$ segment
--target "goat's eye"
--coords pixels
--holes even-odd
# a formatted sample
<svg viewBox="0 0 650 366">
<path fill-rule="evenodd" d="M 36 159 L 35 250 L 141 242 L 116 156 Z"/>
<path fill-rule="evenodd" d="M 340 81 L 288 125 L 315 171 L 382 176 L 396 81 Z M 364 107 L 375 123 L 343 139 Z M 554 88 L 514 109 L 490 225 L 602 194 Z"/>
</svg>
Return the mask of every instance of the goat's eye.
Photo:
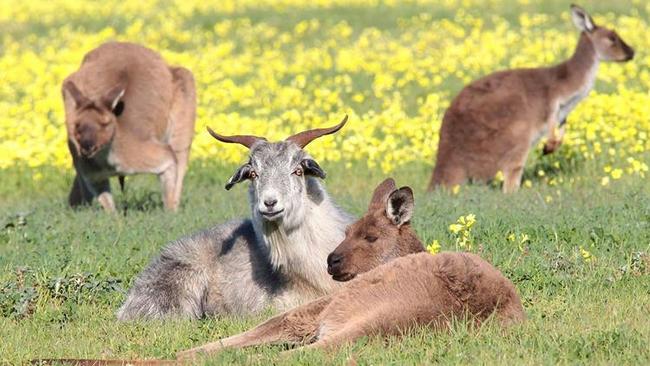
<svg viewBox="0 0 650 366">
<path fill-rule="evenodd" d="M 249 175 L 249 179 L 254 180 L 258 177 L 257 173 L 254 171 L 250 171 Z"/>
<path fill-rule="evenodd" d="M 376 236 L 372 235 L 366 235 L 365 238 L 365 240 L 371 243 L 376 241 L 378 238 Z"/>
<path fill-rule="evenodd" d="M 293 172 L 293 174 L 297 176 L 301 176 L 303 175 L 303 171 L 302 168 L 298 167 L 300 168 L 296 168 Z"/>
</svg>

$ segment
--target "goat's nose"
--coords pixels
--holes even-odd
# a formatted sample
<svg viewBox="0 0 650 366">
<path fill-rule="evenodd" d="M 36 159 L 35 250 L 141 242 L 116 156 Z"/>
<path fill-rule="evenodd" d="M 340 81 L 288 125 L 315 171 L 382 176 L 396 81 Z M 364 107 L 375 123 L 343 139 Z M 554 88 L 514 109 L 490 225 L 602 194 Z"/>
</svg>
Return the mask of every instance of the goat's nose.
<svg viewBox="0 0 650 366">
<path fill-rule="evenodd" d="M 341 265 L 342 260 L 343 256 L 339 254 L 333 252 L 328 255 L 327 260 L 328 268 L 328 272 L 330 272 L 337 267 Z"/>
<path fill-rule="evenodd" d="M 264 201 L 264 205 L 269 209 L 274 207 L 277 202 L 277 199 L 265 199 Z"/>
</svg>

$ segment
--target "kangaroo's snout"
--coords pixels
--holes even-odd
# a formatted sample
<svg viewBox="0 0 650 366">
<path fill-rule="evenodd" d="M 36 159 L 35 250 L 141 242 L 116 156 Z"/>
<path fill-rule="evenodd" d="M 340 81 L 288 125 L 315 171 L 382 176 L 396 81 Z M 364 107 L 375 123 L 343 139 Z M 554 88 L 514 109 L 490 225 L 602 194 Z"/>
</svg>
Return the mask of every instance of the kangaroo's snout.
<svg viewBox="0 0 650 366">
<path fill-rule="evenodd" d="M 327 267 L 328 274 L 333 275 L 337 274 L 339 272 L 343 258 L 343 256 L 337 253 L 333 252 L 328 255 L 327 259 L 328 269 Z"/>
</svg>

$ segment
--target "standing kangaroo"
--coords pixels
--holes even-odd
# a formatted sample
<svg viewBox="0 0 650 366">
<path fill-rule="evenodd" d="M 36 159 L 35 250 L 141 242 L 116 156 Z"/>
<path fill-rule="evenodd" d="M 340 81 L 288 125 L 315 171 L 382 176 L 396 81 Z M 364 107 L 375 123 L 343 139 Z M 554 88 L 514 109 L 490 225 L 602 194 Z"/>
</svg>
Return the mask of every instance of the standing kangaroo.
<svg viewBox="0 0 650 366">
<path fill-rule="evenodd" d="M 72 207 L 91 202 L 96 197 L 106 211 L 115 211 L 115 206 L 110 190 L 109 177 L 119 175 L 121 184 L 125 175 L 140 173 L 153 173 L 160 177 L 165 208 L 174 211 L 178 208 L 194 130 L 196 104 L 195 87 L 192 73 L 183 67 L 169 67 L 156 52 L 136 44 L 128 43 L 108 42 L 86 54 L 79 69 L 66 78 L 62 87 L 69 147 L 76 173 L 69 197 L 69 203 Z"/>
<path fill-rule="evenodd" d="M 525 317 L 521 302 L 513 284 L 491 265 L 476 255 L 469 253 L 442 253 L 434 255 L 424 252 L 423 246 L 409 225 L 414 206 L 413 192 L 409 187 L 396 188 L 393 179 L 387 179 L 376 188 L 367 213 L 347 229 L 345 239 L 328 258 L 328 272 L 338 281 L 352 280 L 338 291 L 274 317 L 249 331 L 177 354 L 180 359 L 194 358 L 201 353 L 212 353 L 220 350 L 272 343 L 308 344 L 308 348 L 329 348 L 353 341 L 363 336 L 379 334 L 388 335 L 399 335 L 417 326 L 429 326 L 435 329 L 444 329 L 452 318 L 467 316 L 479 324 L 492 315 L 503 325 L 522 321 Z"/>
<path fill-rule="evenodd" d="M 630 61 L 634 55 L 634 50 L 621 39 L 615 31 L 596 25 L 586 11 L 575 5 L 571 5 L 572 20 L 581 33 L 574 55 L 568 60 L 552 67 L 508 70 L 489 75 L 466 86 L 452 102 L 445 114 L 442 123 L 436 163 L 429 186 L 429 191 L 440 185 L 448 187 L 463 183 L 468 179 L 483 181 L 491 180 L 499 170 L 504 174 L 503 192 L 513 192 L 519 188 L 524 167 L 530 148 L 544 135 L 548 136 L 543 153 L 552 153 L 560 146 L 564 133 L 564 124 L 569 113 L 588 95 L 594 84 L 600 61 Z M 561 130 L 556 133 L 557 126 Z"/>
</svg>

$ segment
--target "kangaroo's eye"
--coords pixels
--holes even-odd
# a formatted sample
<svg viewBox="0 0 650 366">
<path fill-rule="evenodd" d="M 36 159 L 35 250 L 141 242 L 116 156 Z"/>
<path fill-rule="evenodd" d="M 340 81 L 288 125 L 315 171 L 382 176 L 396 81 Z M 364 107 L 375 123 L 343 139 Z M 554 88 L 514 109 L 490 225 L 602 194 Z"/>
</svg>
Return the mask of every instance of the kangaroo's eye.
<svg viewBox="0 0 650 366">
<path fill-rule="evenodd" d="M 296 175 L 297 176 L 301 176 L 303 175 L 303 171 L 302 168 L 299 167 L 295 169 L 292 174 Z"/>
<path fill-rule="evenodd" d="M 372 235 L 366 235 L 365 238 L 365 240 L 371 243 L 376 241 L 378 238 L 376 236 Z"/>
<path fill-rule="evenodd" d="M 251 170 L 249 174 L 249 179 L 254 180 L 258 177 L 258 175 L 255 171 Z"/>
</svg>

